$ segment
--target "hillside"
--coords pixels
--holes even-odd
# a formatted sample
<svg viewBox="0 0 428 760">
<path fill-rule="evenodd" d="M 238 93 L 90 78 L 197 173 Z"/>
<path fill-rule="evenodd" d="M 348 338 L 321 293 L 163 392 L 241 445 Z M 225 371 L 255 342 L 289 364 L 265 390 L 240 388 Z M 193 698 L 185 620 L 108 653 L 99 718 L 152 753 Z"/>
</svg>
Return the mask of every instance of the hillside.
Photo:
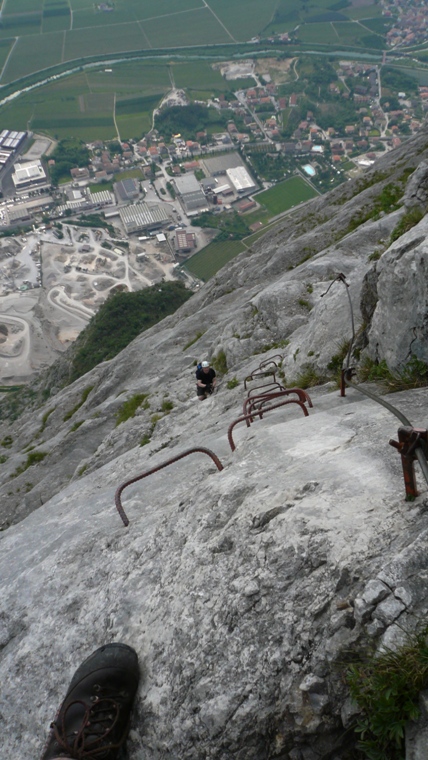
<svg viewBox="0 0 428 760">
<path fill-rule="evenodd" d="M 60 387 L 69 369 L 66 356 L 40 379 L 36 392 L 48 400 L 0 427 L 3 461 L 1 476 L 1 594 L 0 711 L 4 718 L 5 756 L 30 760 L 37 754 L 69 677 L 82 658 L 103 642 L 122 640 L 139 652 L 143 675 L 129 745 L 130 760 L 176 758 L 230 760 L 358 758 L 352 728 L 355 716 L 343 675 L 349 655 L 381 643 L 392 646 L 427 617 L 427 486 L 417 472 L 421 496 L 406 504 L 400 456 L 387 442 L 397 437 L 398 419 L 352 389 L 341 399 L 332 380 L 351 331 L 346 287 L 333 281 L 339 272 L 346 274 L 357 327 L 356 361 L 360 365 L 386 360 L 390 370 L 403 373 L 412 356 L 427 365 L 427 246 L 428 130 L 388 155 L 360 180 L 351 182 L 297 210 L 216 275 L 178 311 L 138 337 L 119 354 L 66 387 Z M 248 429 L 241 423 L 232 431 L 237 450 L 232 453 L 227 438 L 228 427 L 242 412 L 245 378 L 261 361 L 280 353 L 286 384 L 328 381 L 309 390 L 314 404 L 307 418 L 295 404 L 271 412 Z M 210 448 L 225 466 L 219 473 L 208 457 L 195 453 L 123 491 L 123 504 L 131 524 L 125 529 L 113 504 L 117 485 L 194 447 Z M 223 375 L 217 393 L 204 403 L 195 401 L 194 361 L 208 357 Z M 426 388 L 419 388 L 389 397 L 417 427 L 426 428 Z M 400 186 L 400 203 L 390 204 L 390 185 Z M 408 748 L 407 760 L 422 758 L 416 741 Z M 417 208 L 420 221 L 401 235 L 408 223 Z"/>
</svg>

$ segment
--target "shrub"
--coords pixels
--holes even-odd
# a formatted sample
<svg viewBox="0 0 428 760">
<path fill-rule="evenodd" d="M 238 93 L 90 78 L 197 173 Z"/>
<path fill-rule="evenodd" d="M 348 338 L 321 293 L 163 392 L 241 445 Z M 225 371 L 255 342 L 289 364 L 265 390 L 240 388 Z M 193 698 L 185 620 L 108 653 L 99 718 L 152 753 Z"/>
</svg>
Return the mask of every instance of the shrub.
<svg viewBox="0 0 428 760">
<path fill-rule="evenodd" d="M 0 455 L 0 464 L 2 464 L 6 462 L 8 458 L 6 455 Z"/>
<path fill-rule="evenodd" d="M 226 374 L 228 371 L 226 355 L 223 349 L 221 349 L 216 356 L 212 357 L 212 366 L 214 367 L 215 371 L 222 375 Z"/>
<path fill-rule="evenodd" d="M 136 394 L 126 401 L 124 403 L 121 407 L 116 414 L 116 427 L 118 426 L 130 418 L 133 418 L 138 408 L 144 403 L 143 409 L 149 409 L 148 394 Z"/>
<path fill-rule="evenodd" d="M 361 709 L 362 714 L 357 723 L 356 730 L 360 735 L 359 747 L 370 760 L 402 760 L 405 755 L 404 731 L 407 720 L 416 720 L 419 713 L 417 703 L 420 691 L 428 686 L 428 626 L 421 631 L 408 637 L 407 641 L 395 651 L 387 650 L 350 666 L 346 674 L 351 696 Z"/>
<path fill-rule="evenodd" d="M 227 382 L 227 388 L 229 389 L 233 389 L 239 385 L 239 382 L 237 378 L 235 377 L 233 378 Z"/>
<path fill-rule="evenodd" d="M 336 380 L 340 383 L 341 371 L 343 367 L 343 363 L 348 353 L 350 344 L 350 340 L 345 340 L 340 345 L 337 353 L 332 356 L 330 361 L 327 365 L 327 370 L 333 374 Z"/>
<path fill-rule="evenodd" d="M 382 388 L 385 393 L 390 393 L 428 386 L 428 365 L 421 361 L 416 356 L 412 355 L 411 359 L 400 370 L 394 371 L 390 370 L 385 360 L 383 360 L 377 363 L 367 357 L 358 370 L 360 382 L 369 381 L 379 382 Z"/>
<path fill-rule="evenodd" d="M 404 215 L 392 231 L 390 239 L 391 243 L 398 239 L 402 235 L 413 227 L 421 221 L 425 214 L 420 208 L 416 207 L 403 214 Z"/>
<path fill-rule="evenodd" d="M 301 372 L 296 378 L 294 382 L 294 386 L 304 389 L 309 388 L 314 386 L 322 384 L 326 381 L 325 377 L 319 374 L 314 365 L 310 365 L 301 371 Z"/>
<path fill-rule="evenodd" d="M 163 413 L 168 414 L 174 407 L 174 405 L 172 401 L 167 399 L 162 400 L 161 409 Z"/>
<path fill-rule="evenodd" d="M 12 446 L 13 442 L 13 440 L 11 436 L 9 435 L 7 436 L 5 436 L 0 443 L 1 446 L 8 448 Z"/>
<path fill-rule="evenodd" d="M 31 451 L 27 456 L 27 460 L 22 465 L 17 468 L 12 476 L 13 477 L 17 476 L 21 474 L 26 470 L 33 465 L 38 463 L 42 461 L 48 454 L 47 452 L 37 451 Z"/>
</svg>

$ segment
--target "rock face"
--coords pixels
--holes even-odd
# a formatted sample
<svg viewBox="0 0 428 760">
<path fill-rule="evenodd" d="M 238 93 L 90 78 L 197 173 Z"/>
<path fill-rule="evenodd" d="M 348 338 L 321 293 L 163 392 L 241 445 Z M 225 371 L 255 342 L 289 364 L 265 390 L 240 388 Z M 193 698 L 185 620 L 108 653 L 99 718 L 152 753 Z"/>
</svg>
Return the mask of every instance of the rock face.
<svg viewBox="0 0 428 760">
<path fill-rule="evenodd" d="M 420 163 L 407 185 L 404 200 L 406 207 L 421 206 L 425 212 L 428 201 L 428 162 L 425 160 Z"/>
<path fill-rule="evenodd" d="M 388 411 L 352 391 L 340 399 L 332 381 L 311 391 L 314 406 L 307 418 L 296 403 L 268 413 L 248 428 L 242 422 L 232 429 L 236 450 L 232 455 L 227 436 L 229 425 L 242 414 L 245 378 L 266 358 L 282 354 L 277 380 L 291 385 L 305 374 L 328 375 L 351 332 L 347 289 L 334 279 L 339 272 L 346 274 L 357 329 L 368 316 L 366 352 L 395 366 L 412 354 L 426 360 L 425 220 L 389 247 L 389 237 L 403 211 L 368 220 L 349 233 L 351 219 L 369 207 L 385 182 L 398 180 L 405 168 L 426 154 L 428 138 L 423 132 L 413 145 L 388 156 L 353 199 L 351 184 L 297 211 L 221 272 L 174 315 L 137 338 L 122 353 L 50 397 L 44 406 L 24 412 L 16 422 L 3 421 L 0 432 L 2 446 L 0 562 L 0 708 L 4 757 L 35 758 L 71 675 L 82 659 L 104 642 L 125 641 L 139 652 L 142 680 L 128 749 L 129 760 L 234 760 L 352 758 L 355 713 L 342 674 L 348 655 L 373 644 L 393 646 L 427 614 L 428 533 L 427 486 L 421 479 L 417 501 L 405 503 L 400 457 L 388 444 L 399 424 Z M 217 357 L 223 351 L 228 365 L 216 394 L 201 404 L 195 398 L 194 360 Z M 208 448 L 217 454 L 225 469 L 218 471 L 208 456 L 196 452 L 124 490 L 122 502 L 131 524 L 125 529 L 113 504 L 117 485 L 192 448 Z M 419 427 L 427 427 L 425 388 L 395 395 L 393 402 Z M 124 403 L 142 392 L 149 395 L 133 416 L 117 425 Z M 373 249 L 385 252 L 374 264 Z"/>
<path fill-rule="evenodd" d="M 376 287 L 377 295 L 377 302 L 372 319 L 369 334 L 369 352 L 376 359 L 385 358 L 389 367 L 399 368 L 408 362 L 412 355 L 428 363 L 428 230 L 428 218 L 424 217 L 422 221 L 393 244 L 383 255 L 377 263 L 376 271 L 377 279 Z"/>
</svg>

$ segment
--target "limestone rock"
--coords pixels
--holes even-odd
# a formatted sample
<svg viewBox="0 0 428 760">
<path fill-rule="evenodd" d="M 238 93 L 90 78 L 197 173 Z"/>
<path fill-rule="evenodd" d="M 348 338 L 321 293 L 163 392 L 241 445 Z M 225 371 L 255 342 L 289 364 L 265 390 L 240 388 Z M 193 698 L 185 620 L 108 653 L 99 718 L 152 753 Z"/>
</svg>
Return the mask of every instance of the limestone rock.
<svg viewBox="0 0 428 760">
<path fill-rule="evenodd" d="M 404 196 L 404 202 L 406 207 L 411 207 L 417 205 L 422 206 L 425 211 L 428 203 L 428 161 L 421 161 L 415 172 L 410 177 L 407 184 Z"/>
<path fill-rule="evenodd" d="M 390 368 L 399 369 L 408 362 L 413 355 L 428 364 L 428 278 L 427 274 L 428 250 L 428 217 L 425 217 L 420 223 L 394 243 L 383 255 L 377 263 L 377 302 L 368 336 L 369 343 L 368 353 L 375 360 L 385 359 Z"/>
</svg>

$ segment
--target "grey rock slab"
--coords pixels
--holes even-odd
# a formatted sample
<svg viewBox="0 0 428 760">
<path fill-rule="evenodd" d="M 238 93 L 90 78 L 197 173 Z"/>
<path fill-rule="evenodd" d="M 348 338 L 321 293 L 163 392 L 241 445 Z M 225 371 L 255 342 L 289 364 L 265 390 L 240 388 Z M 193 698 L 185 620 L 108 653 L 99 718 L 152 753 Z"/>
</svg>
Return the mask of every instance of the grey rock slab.
<svg viewBox="0 0 428 760">
<path fill-rule="evenodd" d="M 366 586 L 362 595 L 362 598 L 364 602 L 369 605 L 375 605 L 387 597 L 391 592 L 391 591 L 385 584 L 380 581 L 374 580 L 370 580 Z"/>
<path fill-rule="evenodd" d="M 377 606 L 373 616 L 379 619 L 386 624 L 389 625 L 395 621 L 406 608 L 406 605 L 401 600 L 394 598 L 387 598 Z"/>
<path fill-rule="evenodd" d="M 229 412 L 217 416 L 215 399 L 191 409 L 186 426 L 194 441 L 225 452 L 225 468 L 220 474 L 202 454 L 187 458 L 123 491 L 123 504 L 132 524 L 125 530 L 113 505 L 114 489 L 121 481 L 165 460 L 166 449 L 153 453 L 137 446 L 69 486 L 0 537 L 1 605 L 7 643 L 0 656 L 1 708 L 7 722 L 6 748 L 24 760 L 32 758 L 63 694 L 64 684 L 82 658 L 103 641 L 124 640 L 139 651 L 143 676 L 134 729 L 138 738 L 129 740 L 133 758 L 161 758 L 167 745 L 174 756 L 192 756 L 193 737 L 198 734 L 198 752 L 206 746 L 215 758 L 216 736 L 231 745 L 238 741 L 245 756 L 245 736 L 257 734 L 255 758 L 267 741 L 263 728 L 268 703 L 278 702 L 282 716 L 287 703 L 303 711 L 300 685 L 310 670 L 293 661 L 294 673 L 281 665 L 295 657 L 296 635 L 303 645 L 301 663 L 314 661 L 312 673 L 347 649 L 358 633 L 345 627 L 324 642 L 322 619 L 328 626 L 337 599 L 334 569 L 352 565 L 355 575 L 369 571 L 374 544 L 379 542 L 379 525 L 385 536 L 405 525 L 405 512 L 390 512 L 402 482 L 379 456 L 378 441 L 384 440 L 385 414 L 382 409 L 368 433 L 364 425 L 369 402 L 354 403 L 355 414 L 350 425 L 347 400 L 327 412 L 314 410 L 309 418 L 286 412 L 237 431 L 236 454 L 227 453 L 224 430 Z M 328 698 L 307 704 L 310 732 L 335 708 Z M 259 533 L 253 528 L 253 517 L 288 504 L 296 505 L 276 512 Z M 20 709 L 31 715 L 23 729 L 17 708 L 18 691 Z M 329 680 L 328 674 L 312 676 L 316 687 Z M 181 420 L 167 417 L 172 433 Z M 317 644 L 305 645 L 316 633 Z M 168 454 L 183 449 L 178 442 Z"/>
</svg>

